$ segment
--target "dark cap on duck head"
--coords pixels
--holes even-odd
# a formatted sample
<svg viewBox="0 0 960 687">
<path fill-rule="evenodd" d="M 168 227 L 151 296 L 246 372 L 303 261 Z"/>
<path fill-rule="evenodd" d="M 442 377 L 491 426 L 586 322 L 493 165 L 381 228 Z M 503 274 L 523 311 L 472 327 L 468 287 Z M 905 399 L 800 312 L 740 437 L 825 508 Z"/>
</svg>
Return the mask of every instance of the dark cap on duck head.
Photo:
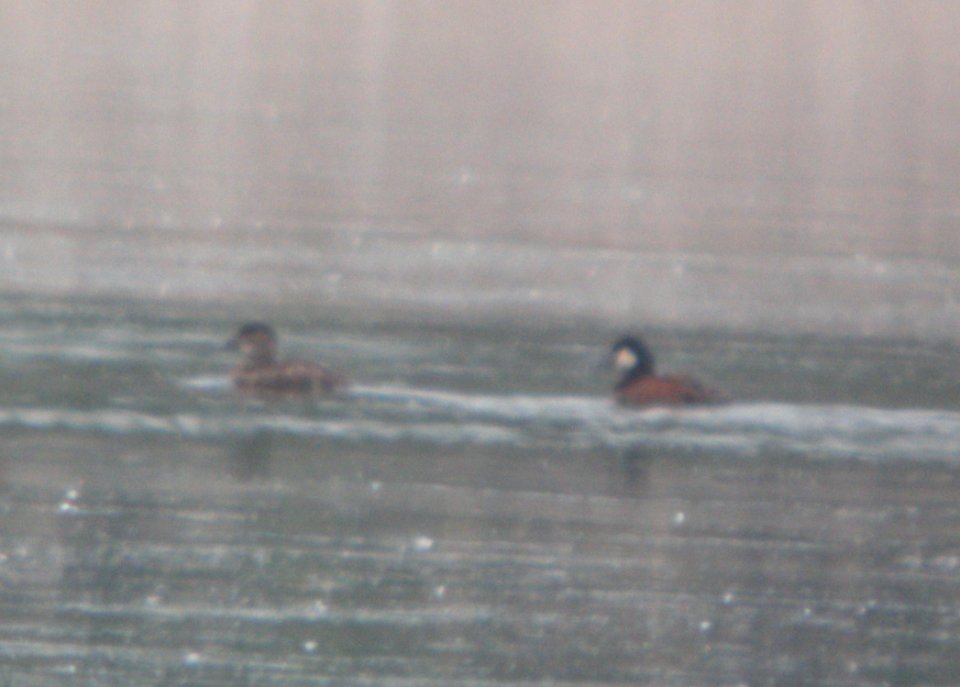
<svg viewBox="0 0 960 687">
<path fill-rule="evenodd" d="M 275 331 L 271 326 L 263 322 L 255 321 L 243 323 L 232 338 L 226 343 L 225 348 L 228 350 L 238 350 L 244 342 L 260 341 L 271 345 L 275 345 L 277 338 Z"/>
<path fill-rule="evenodd" d="M 644 342 L 638 336 L 628 335 L 619 339 L 612 345 L 609 356 L 611 366 L 632 376 L 647 375 L 653 374 L 655 362 L 654 356 Z"/>
</svg>

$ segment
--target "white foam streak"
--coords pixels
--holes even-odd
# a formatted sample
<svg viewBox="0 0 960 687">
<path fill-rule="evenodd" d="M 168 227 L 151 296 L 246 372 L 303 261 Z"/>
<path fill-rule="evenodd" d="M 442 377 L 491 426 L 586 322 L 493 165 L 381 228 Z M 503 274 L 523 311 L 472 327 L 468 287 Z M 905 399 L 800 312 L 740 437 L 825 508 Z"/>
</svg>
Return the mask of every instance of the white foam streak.
<svg viewBox="0 0 960 687">
<path fill-rule="evenodd" d="M 523 425 L 529 434 L 542 434 L 547 429 L 566 428 L 566 440 L 583 447 L 608 445 L 623 448 L 635 446 L 695 448 L 753 454 L 772 449 L 797 452 L 807 455 L 880 459 L 901 457 L 919 459 L 960 460 L 955 446 L 960 445 L 960 413 L 935 410 L 894 410 L 845 405 L 814 405 L 774 403 L 758 403 L 680 408 L 627 409 L 618 407 L 607 398 L 579 396 L 511 395 L 476 395 L 397 387 L 362 387 L 355 390 L 357 398 L 391 400 L 511 425 Z"/>
<path fill-rule="evenodd" d="M 357 441 L 413 441 L 444 445 L 458 444 L 505 445 L 523 448 L 644 449 L 676 449 L 758 455 L 779 451 L 823 458 L 960 461 L 960 413 L 934 410 L 889 410 L 854 406 L 757 403 L 691 408 L 660 408 L 641 411 L 619 408 L 603 397 L 508 394 L 472 394 L 391 386 L 356 386 L 345 400 L 322 406 L 323 416 L 290 413 L 290 406 L 216 406 L 218 414 L 188 413 L 160 414 L 113 408 L 88 410 L 36 408 L 0 408 L 0 426 L 125 434 L 161 434 L 210 439 L 268 432 L 284 435 Z M 223 385 L 220 379 L 202 378 L 193 387 L 209 390 Z"/>
<path fill-rule="evenodd" d="M 104 410 L 90 411 L 34 409 L 0 409 L 0 426 L 45 430 L 55 429 L 120 434 L 157 434 L 196 438 L 212 438 L 251 435 L 266 432 L 295 436 L 340 439 L 359 441 L 367 440 L 394 441 L 411 440 L 445 444 L 470 441 L 480 443 L 516 443 L 520 440 L 513 431 L 480 423 L 465 423 L 456 425 L 440 422 L 412 424 L 396 424 L 378 420 L 319 420 L 287 415 L 205 417 L 194 414 L 163 416 L 124 410 Z"/>
</svg>

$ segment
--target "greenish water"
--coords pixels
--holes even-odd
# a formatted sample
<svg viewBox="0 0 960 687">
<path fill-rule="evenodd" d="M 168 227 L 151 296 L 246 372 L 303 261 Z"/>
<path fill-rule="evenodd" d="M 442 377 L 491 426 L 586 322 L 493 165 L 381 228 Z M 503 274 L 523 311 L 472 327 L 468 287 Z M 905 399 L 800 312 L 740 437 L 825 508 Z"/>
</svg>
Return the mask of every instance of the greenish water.
<svg viewBox="0 0 960 687">
<path fill-rule="evenodd" d="M 957 351 L 902 341 L 797 340 L 667 331 L 649 333 L 664 368 L 691 370 L 734 397 L 730 405 L 709 409 L 630 412 L 613 407 L 595 363 L 614 332 L 514 323 L 512 327 L 316 321 L 290 310 L 277 323 L 289 354 L 322 360 L 352 374 L 354 390 L 339 400 L 260 402 L 234 395 L 226 379 L 232 359 L 219 350 L 236 320 L 213 309 L 19 298 L 5 300 L 0 338 L 0 666 L 11 685 L 236 685 L 751 684 L 818 685 L 949 684 L 960 667 L 960 552 L 956 535 L 960 522 L 960 394 L 951 373 Z"/>
</svg>

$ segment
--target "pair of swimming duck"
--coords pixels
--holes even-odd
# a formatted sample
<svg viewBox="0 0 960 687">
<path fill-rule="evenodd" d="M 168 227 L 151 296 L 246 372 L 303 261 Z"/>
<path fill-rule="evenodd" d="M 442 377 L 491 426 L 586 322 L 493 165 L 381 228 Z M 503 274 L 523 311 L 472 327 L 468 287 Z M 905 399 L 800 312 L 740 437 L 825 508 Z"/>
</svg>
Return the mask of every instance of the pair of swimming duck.
<svg viewBox="0 0 960 687">
<path fill-rule="evenodd" d="M 240 364 L 234 368 L 231 376 L 236 387 L 243 392 L 286 394 L 327 394 L 334 393 L 346 387 L 348 381 L 341 374 L 311 362 L 297 360 L 277 361 L 277 335 L 271 326 L 260 322 L 250 322 L 242 326 L 227 345 L 227 349 L 239 351 L 243 358 Z M 654 368 L 654 357 L 641 339 L 627 336 L 613 344 L 607 362 L 622 375 L 614 390 L 616 401 L 622 405 L 639 407 L 714 403 L 722 400 L 721 394 L 687 377 L 656 375 Z"/>
</svg>

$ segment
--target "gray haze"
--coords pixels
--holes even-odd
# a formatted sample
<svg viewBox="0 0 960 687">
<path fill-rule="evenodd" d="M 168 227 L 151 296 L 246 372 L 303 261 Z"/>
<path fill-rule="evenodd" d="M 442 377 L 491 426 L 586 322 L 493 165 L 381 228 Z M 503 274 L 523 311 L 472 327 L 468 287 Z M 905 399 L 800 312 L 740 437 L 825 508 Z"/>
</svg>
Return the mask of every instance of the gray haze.
<svg viewBox="0 0 960 687">
<path fill-rule="evenodd" d="M 525 313 L 692 327 L 960 337 L 960 298 L 957 172 L 960 165 L 960 52 L 956 48 L 960 4 L 928 1 L 889 3 L 850 0 L 698 2 L 289 2 L 231 0 L 227 2 L 142 2 L 0 3 L 0 290 L 16 292 L 293 304 L 330 309 L 500 316 Z"/>
</svg>

